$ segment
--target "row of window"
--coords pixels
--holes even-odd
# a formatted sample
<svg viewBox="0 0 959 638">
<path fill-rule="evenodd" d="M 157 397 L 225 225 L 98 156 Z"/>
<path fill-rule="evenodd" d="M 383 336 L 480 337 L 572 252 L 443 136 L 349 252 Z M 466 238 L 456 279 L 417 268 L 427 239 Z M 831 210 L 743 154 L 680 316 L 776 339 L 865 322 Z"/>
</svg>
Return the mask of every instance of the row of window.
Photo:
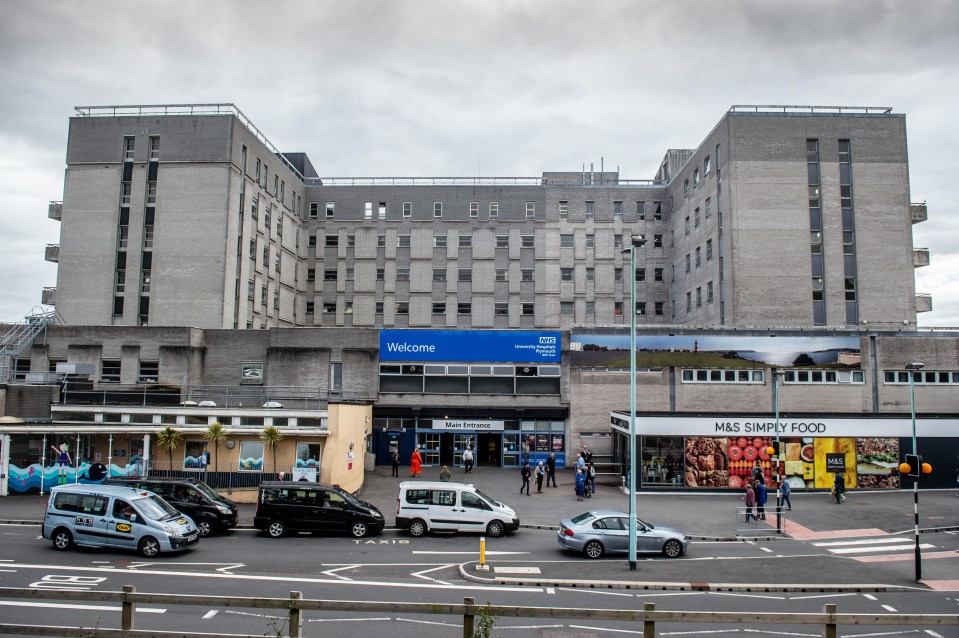
<svg viewBox="0 0 959 638">
<path fill-rule="evenodd" d="M 703 161 L 702 172 L 702 176 L 704 179 L 710 175 L 711 169 L 711 162 L 710 155 L 706 155 Z M 701 186 L 700 171 L 698 167 L 693 170 L 692 178 L 694 190 Z M 690 178 L 685 178 L 683 186 L 683 192 L 684 198 L 688 197 L 690 192 Z M 720 177 L 719 168 L 719 147 L 717 144 L 716 151 L 717 181 Z"/>
<path fill-rule="evenodd" d="M 279 174 L 275 172 L 273 176 L 272 192 L 270 191 L 269 176 L 269 167 L 266 162 L 256 157 L 252 177 L 259 187 L 270 193 L 283 205 L 290 209 L 295 214 L 299 213 L 301 206 L 301 196 L 294 192 L 290 193 L 291 197 L 288 204 L 286 200 L 285 180 L 280 179 Z M 247 164 L 248 148 L 244 145 L 241 150 L 241 168 L 244 175 L 248 175 L 247 170 Z M 254 218 L 256 218 L 256 211 L 254 210 Z"/>
<path fill-rule="evenodd" d="M 709 220 L 712 215 L 712 198 L 707 196 L 702 207 L 695 206 L 692 217 L 692 226 L 697 229 L 702 225 L 703 215 L 701 209 L 705 211 L 704 216 L 705 220 Z M 686 215 L 684 223 L 684 231 L 686 236 L 690 236 L 691 226 L 691 219 L 689 215 Z"/>
<path fill-rule="evenodd" d="M 508 316 L 510 312 L 511 302 L 494 302 L 494 316 Z M 409 302 L 405 301 L 395 301 L 393 307 L 394 315 L 410 315 Z M 560 315 L 569 317 L 574 316 L 576 307 L 575 302 L 560 302 Z M 535 303 L 519 303 L 520 316 L 535 316 Z M 320 305 L 322 315 L 334 315 L 337 311 L 337 302 L 327 302 Z M 432 314 L 445 315 L 448 311 L 448 304 L 444 302 L 432 302 Z M 457 315 L 472 315 L 472 305 L 468 302 L 456 303 Z M 664 301 L 652 302 L 653 312 L 656 316 L 664 316 Z M 640 316 L 647 314 L 648 302 L 636 302 L 636 314 Z M 585 316 L 590 317 L 595 316 L 595 302 L 589 301 L 585 303 Z M 616 301 L 614 305 L 614 316 L 624 316 L 624 302 Z M 343 313 L 349 315 L 354 313 L 354 307 L 352 301 L 344 301 L 343 306 Z M 312 301 L 306 301 L 306 315 L 315 315 L 316 304 Z M 378 315 L 384 314 L 385 306 L 384 301 L 376 301 L 374 312 Z"/>
<path fill-rule="evenodd" d="M 630 204 L 635 212 L 630 217 L 637 221 L 647 220 L 647 214 L 652 221 L 663 220 L 663 209 L 661 201 L 648 202 L 640 200 Z M 381 201 L 374 206 L 374 202 L 364 202 L 364 221 L 385 221 L 387 217 L 387 202 Z M 499 220 L 500 205 L 498 201 L 489 201 L 487 211 L 487 219 L 492 220 Z M 471 200 L 468 204 L 468 219 L 475 220 L 480 219 L 480 202 Z M 583 214 L 586 219 L 595 219 L 596 201 L 587 200 L 583 204 Z M 613 202 L 613 220 L 624 220 L 624 201 L 618 200 Z M 432 203 L 432 219 L 444 219 L 444 202 L 436 201 Z M 536 219 L 536 202 L 528 200 L 525 204 L 525 220 L 532 220 Z M 560 219 L 568 219 L 569 211 L 569 201 L 558 201 L 557 213 Z M 325 219 L 331 220 L 336 218 L 336 202 L 325 202 Z M 402 219 L 413 219 L 413 202 L 402 202 Z M 309 219 L 319 219 L 320 202 L 309 202 Z"/>
<path fill-rule="evenodd" d="M 702 308 L 703 302 L 703 287 L 700 286 L 695 289 L 695 292 L 691 291 L 686 291 L 686 312 L 688 313 L 692 312 L 694 299 L 695 299 L 695 308 Z M 706 304 L 711 304 L 714 300 L 714 285 L 712 281 L 708 281 L 706 285 L 705 290 L 706 294 L 705 299 Z"/>
<path fill-rule="evenodd" d="M 739 369 L 735 370 L 717 369 L 682 369 L 681 379 L 683 383 L 735 383 L 752 384 L 763 383 L 765 379 L 765 370 L 759 369 Z"/>
<path fill-rule="evenodd" d="M 123 136 L 123 157 L 125 162 L 133 161 L 134 157 L 136 136 Z M 149 136 L 148 140 L 149 148 L 149 154 L 148 156 L 150 161 L 155 161 L 159 159 L 159 144 L 160 140 L 159 136 Z"/>
<path fill-rule="evenodd" d="M 959 371 L 915 371 L 914 383 L 918 385 L 949 384 L 947 385 L 959 384 Z M 910 384 L 910 371 L 890 370 L 884 371 L 884 382 L 887 384 Z"/>
</svg>

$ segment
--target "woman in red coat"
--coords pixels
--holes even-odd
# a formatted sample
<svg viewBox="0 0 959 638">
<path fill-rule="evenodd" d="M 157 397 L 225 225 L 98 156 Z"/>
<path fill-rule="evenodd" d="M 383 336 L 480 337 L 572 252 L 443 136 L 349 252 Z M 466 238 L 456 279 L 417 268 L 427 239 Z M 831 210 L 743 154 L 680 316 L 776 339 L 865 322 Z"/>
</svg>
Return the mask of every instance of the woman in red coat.
<svg viewBox="0 0 959 638">
<path fill-rule="evenodd" d="M 411 459 L 411 477 L 417 478 L 421 471 L 421 465 L 422 461 L 419 450 L 417 445 L 412 454 Z"/>
</svg>

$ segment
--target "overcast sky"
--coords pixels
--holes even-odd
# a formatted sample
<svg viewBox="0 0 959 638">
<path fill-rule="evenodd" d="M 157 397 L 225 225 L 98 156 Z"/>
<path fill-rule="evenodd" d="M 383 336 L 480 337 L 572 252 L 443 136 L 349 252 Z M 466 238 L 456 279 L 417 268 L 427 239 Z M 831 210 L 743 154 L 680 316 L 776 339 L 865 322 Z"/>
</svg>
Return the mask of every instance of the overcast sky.
<svg viewBox="0 0 959 638">
<path fill-rule="evenodd" d="M 131 2 L 5 0 L 0 11 L 0 322 L 20 320 L 40 303 L 41 288 L 56 285 L 56 265 L 44 261 L 44 245 L 59 242 L 60 223 L 47 218 L 48 200 L 62 200 L 67 127 L 74 106 L 234 102 L 280 150 L 308 152 L 320 176 L 536 176 L 545 170 L 580 170 L 585 162 L 619 169 L 624 178 L 651 179 L 667 148 L 694 148 L 733 104 L 769 104 L 890 106 L 907 116 L 912 202 L 928 201 L 929 221 L 913 227 L 916 246 L 931 249 L 931 266 L 917 270 L 917 291 L 933 293 L 934 312 L 918 315 L 922 326 L 959 326 L 959 128 L 955 124 L 959 93 L 959 3 L 954 0 L 892 1 L 584 1 L 264 1 Z"/>
</svg>

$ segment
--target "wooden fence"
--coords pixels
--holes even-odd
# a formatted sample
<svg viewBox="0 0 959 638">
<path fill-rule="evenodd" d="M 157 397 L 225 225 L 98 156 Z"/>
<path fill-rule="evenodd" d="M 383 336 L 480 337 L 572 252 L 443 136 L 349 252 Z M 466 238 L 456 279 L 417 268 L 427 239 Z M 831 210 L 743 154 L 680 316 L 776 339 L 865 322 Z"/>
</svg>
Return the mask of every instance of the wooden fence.
<svg viewBox="0 0 959 638">
<path fill-rule="evenodd" d="M 463 604 L 433 603 L 337 601 L 302 598 L 301 592 L 292 591 L 289 598 L 249 598 L 147 593 L 137 593 L 132 586 L 124 586 L 122 592 L 70 591 L 0 588 L 0 598 L 110 602 L 120 604 L 120 628 L 51 626 L 0 624 L 0 634 L 110 638 L 170 638 L 174 637 L 233 638 L 262 638 L 263 634 L 230 634 L 187 631 L 135 630 L 135 610 L 137 604 L 184 605 L 223 608 L 245 608 L 286 610 L 288 616 L 285 624 L 290 638 L 302 637 L 302 615 L 304 611 L 362 612 L 380 615 L 391 612 L 426 615 L 463 616 L 463 638 L 473 638 L 475 616 L 571 619 L 642 622 L 644 638 L 654 638 L 656 623 L 756 624 L 767 628 L 788 625 L 819 625 L 823 638 L 836 638 L 838 625 L 931 626 L 959 626 L 959 614 L 837 614 L 836 604 L 826 604 L 821 613 L 781 613 L 656 611 L 653 603 L 645 603 L 643 610 L 589 609 L 477 605 L 473 598 L 465 598 Z"/>
</svg>

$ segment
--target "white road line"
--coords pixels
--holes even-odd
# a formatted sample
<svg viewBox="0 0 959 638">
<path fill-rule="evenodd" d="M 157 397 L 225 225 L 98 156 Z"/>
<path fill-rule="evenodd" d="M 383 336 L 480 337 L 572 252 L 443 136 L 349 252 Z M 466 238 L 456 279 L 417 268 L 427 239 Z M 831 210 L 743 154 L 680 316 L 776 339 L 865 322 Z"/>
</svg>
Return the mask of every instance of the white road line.
<svg viewBox="0 0 959 638">
<path fill-rule="evenodd" d="M 934 638 L 943 638 L 943 636 L 932 630 L 926 629 L 925 632 Z"/>
<path fill-rule="evenodd" d="M 579 588 L 573 588 L 559 587 L 558 590 L 564 591 L 582 593 L 587 593 L 605 595 L 627 597 L 633 597 L 633 594 L 629 593 L 612 592 L 608 591 Z"/>
<path fill-rule="evenodd" d="M 439 622 L 433 621 L 426 621 L 413 619 L 401 618 L 397 617 L 396 621 L 407 622 L 417 624 L 435 625 L 461 628 L 463 626 L 460 624 Z"/>
<path fill-rule="evenodd" d="M 0 573 L 1 572 L 15 573 L 17 570 L 4 569 L 0 569 Z"/>
<path fill-rule="evenodd" d="M 854 596 L 859 595 L 854 593 L 832 593 L 830 594 L 813 595 L 805 596 L 796 596 L 788 597 L 789 600 L 818 599 L 816 598 L 830 598 L 850 596 Z"/>
<path fill-rule="evenodd" d="M 46 602 L 20 601 L 0 601 L 0 606 L 19 607 L 37 607 L 94 611 L 121 611 L 121 607 L 117 606 L 91 605 L 71 604 L 61 604 Z M 168 610 L 161 608 L 142 608 L 138 606 L 136 612 L 163 614 Z"/>
<path fill-rule="evenodd" d="M 902 542 L 902 538 L 893 538 L 883 537 L 881 538 L 839 541 L 819 542 L 810 543 L 814 546 L 821 547 L 855 545 L 863 545 L 889 543 L 898 543 Z"/>
<path fill-rule="evenodd" d="M 422 575 L 424 574 L 453 566 L 456 564 L 447 564 L 416 572 L 411 574 L 412 576 L 424 579 L 425 580 L 437 583 L 444 585 L 448 585 L 450 583 L 443 581 Z"/>
<path fill-rule="evenodd" d="M 877 601 L 877 598 L 874 596 L 870 594 L 866 593 L 863 594 L 863 598 L 864 597 L 868 599 L 873 601 Z"/>
<path fill-rule="evenodd" d="M 681 591 L 679 592 L 671 592 L 648 594 L 647 593 L 634 595 L 638 598 L 658 597 L 675 596 L 699 596 L 706 595 L 713 592 L 701 591 Z"/>
<path fill-rule="evenodd" d="M 568 626 L 573 629 L 581 629 L 613 633 L 621 633 L 639 635 L 641 635 L 645 632 L 641 631 L 626 630 L 618 629 L 614 629 L 602 627 L 571 625 Z M 659 635 L 667 635 L 662 633 Z"/>
<path fill-rule="evenodd" d="M 210 619 L 217 615 L 219 611 L 220 610 L 210 610 L 201 618 L 204 619 Z"/>
<path fill-rule="evenodd" d="M 842 638 L 866 638 L 884 636 L 891 636 L 920 633 L 919 630 L 913 629 L 915 630 L 907 630 L 891 632 L 886 632 L 862 634 L 844 634 Z"/>
<path fill-rule="evenodd" d="M 764 634 L 774 633 L 779 636 L 786 636 L 807 637 L 818 638 L 821 634 L 816 634 L 794 633 L 777 631 L 773 632 L 769 630 L 743 629 L 742 631 L 745 633 L 766 633 Z"/>
<path fill-rule="evenodd" d="M 332 619 L 328 618 L 316 619 L 307 619 L 307 622 L 358 622 L 381 621 L 390 621 L 391 617 L 375 617 L 373 618 L 352 618 Z"/>
<path fill-rule="evenodd" d="M 357 565 L 348 565 L 332 569 L 321 572 L 323 574 L 344 580 L 345 581 L 352 581 L 353 579 L 334 573 L 335 572 L 346 569 L 352 569 L 358 567 Z"/>
<path fill-rule="evenodd" d="M 769 553 L 773 553 L 773 550 L 766 547 L 760 547 L 761 550 Z"/>
<path fill-rule="evenodd" d="M 519 625 L 515 626 L 497 625 L 496 628 L 497 631 L 503 630 L 526 629 L 536 629 L 557 628 L 561 628 L 566 626 L 558 623 L 553 625 L 541 625 L 523 626 Z"/>
<path fill-rule="evenodd" d="M 897 613 L 897 609 L 896 609 L 889 605 L 883 604 L 881 606 L 888 611 L 892 613 Z"/>
<path fill-rule="evenodd" d="M 435 551 L 418 550 L 410 552 L 413 554 L 428 555 L 470 555 L 478 557 L 479 551 L 450 552 L 448 551 Z M 523 555 L 531 553 L 529 552 L 495 551 L 487 551 L 484 553 L 488 556 L 511 555 Z"/>
<path fill-rule="evenodd" d="M 786 598 L 785 596 L 773 596 L 753 594 L 744 594 L 729 592 L 709 592 L 714 595 L 725 596 L 741 597 L 754 598 L 760 598 L 782 600 Z"/>
<path fill-rule="evenodd" d="M 910 544 L 906 545 L 887 546 L 873 547 L 859 547 L 839 548 L 827 550 L 833 553 L 842 555 L 847 554 L 859 553 L 880 552 L 907 550 L 914 549 L 915 545 Z M 937 546 L 930 544 L 921 544 L 919 549 L 925 549 L 934 548 Z"/>
<path fill-rule="evenodd" d="M 546 589 L 546 593 L 549 594 L 555 594 L 555 588 L 551 587 L 547 587 Z"/>
</svg>

